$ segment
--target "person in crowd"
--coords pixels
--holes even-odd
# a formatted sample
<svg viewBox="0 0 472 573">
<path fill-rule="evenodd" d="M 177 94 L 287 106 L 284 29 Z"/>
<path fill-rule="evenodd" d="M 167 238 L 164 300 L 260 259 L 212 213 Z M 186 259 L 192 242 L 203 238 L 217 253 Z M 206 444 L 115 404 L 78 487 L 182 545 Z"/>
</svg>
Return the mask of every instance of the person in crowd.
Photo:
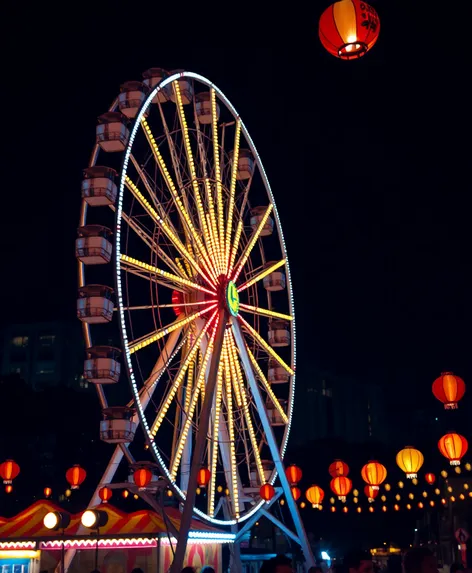
<svg viewBox="0 0 472 573">
<path fill-rule="evenodd" d="M 181 573 L 196 573 L 195 567 L 187 566 L 182 569 Z"/>
<path fill-rule="evenodd" d="M 405 573 L 438 573 L 437 562 L 432 552 L 427 547 L 419 547 L 409 550 L 405 555 L 403 564 Z"/>
<path fill-rule="evenodd" d="M 451 565 L 450 569 L 450 573 L 465 573 L 465 570 L 463 565 L 458 563 L 455 563 Z"/>
<path fill-rule="evenodd" d="M 205 566 L 201 571 L 201 573 L 216 573 L 214 568 L 210 566 Z"/>
<path fill-rule="evenodd" d="M 267 561 L 265 561 L 260 570 L 260 573 L 294 573 L 291 560 L 283 555 L 279 555 Z"/>
<path fill-rule="evenodd" d="M 321 566 L 314 566 L 309 568 L 308 573 L 322 573 L 322 569 Z"/>
<path fill-rule="evenodd" d="M 371 554 L 368 552 L 360 550 L 352 550 L 344 556 L 343 564 L 343 568 L 346 573 L 374 573 L 374 569 Z"/>
</svg>

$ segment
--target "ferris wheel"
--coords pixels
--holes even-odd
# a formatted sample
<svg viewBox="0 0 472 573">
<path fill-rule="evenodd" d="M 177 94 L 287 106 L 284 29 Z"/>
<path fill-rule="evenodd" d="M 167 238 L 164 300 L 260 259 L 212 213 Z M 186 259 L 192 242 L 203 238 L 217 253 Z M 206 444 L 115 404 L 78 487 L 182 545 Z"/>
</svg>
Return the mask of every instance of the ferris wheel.
<svg viewBox="0 0 472 573">
<path fill-rule="evenodd" d="M 169 73 L 155 67 L 144 73 L 143 82 L 127 82 L 108 112 L 99 117 L 96 145 L 82 184 L 82 208 L 76 248 L 79 265 L 78 317 L 83 321 L 87 355 L 84 377 L 96 385 L 104 416 L 101 428 L 102 439 L 118 445 L 112 466 L 124 456 L 134 462 L 130 447 L 139 421 L 153 459 L 177 499 L 185 506 L 182 527 L 186 514 L 218 526 L 234 526 L 256 517 L 268 500 L 260 498 L 260 486 L 275 482 L 278 472 L 283 486 L 286 481 L 282 463 L 292 421 L 295 381 L 295 316 L 289 264 L 280 221 L 266 173 L 248 131 L 232 104 L 214 84 L 198 74 L 180 71 Z M 128 405 L 110 406 L 108 391 L 119 378 L 129 378 L 134 401 Z M 206 496 L 195 501 L 197 475 L 207 475 Z M 120 329 L 121 349 L 106 344 L 112 328 Z M 104 479 L 112 478 L 111 468 Z"/>
</svg>

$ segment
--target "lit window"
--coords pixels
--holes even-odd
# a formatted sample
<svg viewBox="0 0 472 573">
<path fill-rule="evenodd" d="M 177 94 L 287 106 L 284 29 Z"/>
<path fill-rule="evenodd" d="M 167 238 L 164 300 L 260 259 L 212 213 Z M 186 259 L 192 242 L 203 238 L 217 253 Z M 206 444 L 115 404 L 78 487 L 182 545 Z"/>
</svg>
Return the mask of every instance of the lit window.
<svg viewBox="0 0 472 573">
<path fill-rule="evenodd" d="M 44 375 L 49 375 L 54 374 L 54 369 L 50 369 L 42 368 L 37 371 L 37 374 Z"/>
<path fill-rule="evenodd" d="M 12 345 L 18 348 L 24 348 L 28 345 L 29 337 L 27 336 L 17 336 L 12 339 Z"/>
<path fill-rule="evenodd" d="M 43 346 L 51 346 L 54 344 L 55 340 L 55 335 L 42 335 L 39 337 L 40 345 Z"/>
</svg>

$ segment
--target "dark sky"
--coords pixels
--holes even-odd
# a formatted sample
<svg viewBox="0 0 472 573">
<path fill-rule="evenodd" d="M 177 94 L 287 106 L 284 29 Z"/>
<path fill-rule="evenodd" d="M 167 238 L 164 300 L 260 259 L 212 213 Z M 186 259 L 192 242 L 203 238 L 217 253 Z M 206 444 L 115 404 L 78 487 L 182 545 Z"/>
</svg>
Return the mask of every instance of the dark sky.
<svg viewBox="0 0 472 573">
<path fill-rule="evenodd" d="M 81 169 L 86 166 L 93 145 L 96 116 L 106 111 L 124 80 L 141 79 L 142 71 L 152 66 L 189 69 L 207 76 L 221 88 L 240 112 L 265 163 L 282 219 L 292 266 L 299 336 L 299 369 L 316 367 L 392 385 L 406 381 L 427 387 L 442 370 L 451 369 L 470 380 L 470 233 L 470 49 L 464 16 L 444 3 L 373 1 L 382 21 L 381 37 L 374 50 L 359 62 L 341 62 L 325 53 L 317 38 L 317 20 L 328 2 L 284 3 L 281 11 L 268 4 L 264 12 L 248 2 L 212 5 L 196 1 L 191 8 L 174 2 L 107 2 L 63 4 L 62 12 L 42 4 L 18 3 L 3 16 L 3 129 L 2 202 L 0 231 L 3 303 L 1 321 L 74 317 L 76 289 L 74 242 L 79 216 Z"/>
</svg>

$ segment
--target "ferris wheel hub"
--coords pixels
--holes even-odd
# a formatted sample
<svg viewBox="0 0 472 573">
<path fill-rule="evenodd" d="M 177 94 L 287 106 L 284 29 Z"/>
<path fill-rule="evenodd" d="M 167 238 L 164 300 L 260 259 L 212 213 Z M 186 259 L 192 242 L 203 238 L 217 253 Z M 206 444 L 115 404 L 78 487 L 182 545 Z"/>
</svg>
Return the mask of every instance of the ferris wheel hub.
<svg viewBox="0 0 472 573">
<path fill-rule="evenodd" d="M 226 288 L 226 305 L 231 315 L 235 317 L 238 315 L 240 302 L 239 301 L 239 294 L 236 286 L 233 281 L 228 281 Z"/>
</svg>

